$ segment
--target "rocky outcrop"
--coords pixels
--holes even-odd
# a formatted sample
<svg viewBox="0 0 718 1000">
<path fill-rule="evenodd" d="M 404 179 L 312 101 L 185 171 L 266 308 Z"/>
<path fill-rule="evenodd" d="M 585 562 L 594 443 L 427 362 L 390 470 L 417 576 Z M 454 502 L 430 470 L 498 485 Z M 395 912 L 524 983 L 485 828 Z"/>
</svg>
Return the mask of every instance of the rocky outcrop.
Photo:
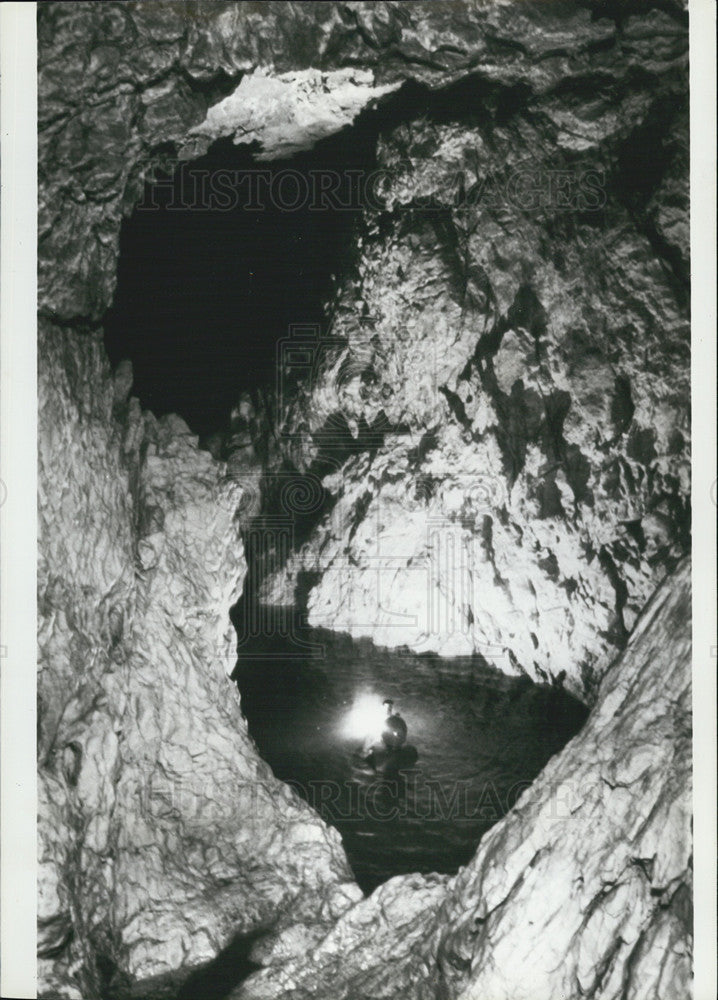
<svg viewBox="0 0 718 1000">
<path fill-rule="evenodd" d="M 436 88 L 475 72 L 491 87 L 494 100 L 518 87 L 532 89 L 539 95 L 564 91 L 566 136 L 571 136 L 581 114 L 570 115 L 573 96 L 564 81 L 569 74 L 589 94 L 604 81 L 601 62 L 606 52 L 623 51 L 630 85 L 640 81 L 644 72 L 659 74 L 675 56 L 676 38 L 685 50 L 685 14 L 680 0 L 637 5 L 628 0 L 607 7 L 602 3 L 541 5 L 471 0 L 449 6 L 426 3 L 310 2 L 288 8 L 285 2 L 237 3 L 220 0 L 209 5 L 159 3 L 43 4 L 38 11 L 40 196 L 39 201 L 40 309 L 62 319 L 100 319 L 112 300 L 121 216 L 140 198 L 143 171 L 160 155 L 198 155 L 202 148 L 188 133 L 205 121 L 208 109 L 237 88 L 243 75 L 262 67 L 277 74 L 313 69 L 328 71 L 358 66 L 373 73 L 376 86 L 411 80 Z"/>
<path fill-rule="evenodd" d="M 260 148 L 256 155 L 257 161 L 287 158 L 312 148 L 317 142 L 351 124 L 365 107 L 397 88 L 399 84 L 373 87 L 373 75 L 370 71 L 342 70 L 326 73 L 315 70 L 271 76 L 261 71 L 246 75 L 233 93 L 209 109 L 206 120 L 192 130 L 192 134 L 212 140 L 232 135 L 235 144 L 259 144 Z"/>
<path fill-rule="evenodd" d="M 122 365 L 112 378 L 97 338 L 43 325 L 40 344 L 44 364 L 40 375 L 39 704 L 38 734 L 40 807 L 39 930 L 41 994 L 81 997 L 115 994 L 130 984 L 182 973 L 216 955 L 237 933 L 271 929 L 279 934 L 287 920 L 325 926 L 358 896 L 338 836 L 286 786 L 276 781 L 249 738 L 234 685 L 229 681 L 235 642 L 228 611 L 240 594 L 246 569 L 235 515 L 242 493 L 178 417 L 153 418 L 128 397 L 132 374 Z"/>
<path fill-rule="evenodd" d="M 225 674 L 232 648 L 227 615 L 246 573 L 235 512 L 243 503 L 242 481 L 205 453 L 179 418 L 156 420 L 130 399 L 131 370 L 109 374 L 100 325 L 114 290 L 121 218 L 136 204 L 155 161 L 198 156 L 212 139 L 212 108 L 258 79 L 311 84 L 286 110 L 296 125 L 321 84 L 345 72 L 367 89 L 333 110 L 336 125 L 388 88 L 395 92 L 378 147 L 377 203 L 368 207 L 353 272 L 343 276 L 332 333 L 312 380 L 282 416 L 288 437 L 275 459 L 322 481 L 331 500 L 308 527 L 307 544 L 264 585 L 267 597 L 284 601 L 310 578 L 309 610 L 315 623 L 368 632 L 379 642 L 482 654 L 506 669 L 560 678 L 588 701 L 647 598 L 686 548 L 688 474 L 686 17 L 679 3 L 470 3 L 44 4 L 39 8 L 40 611 L 40 991 L 49 996 L 143 995 L 216 955 L 239 932 L 268 931 L 254 957 L 267 966 L 244 995 L 410 996 L 526 994 L 518 954 L 543 977 L 549 994 L 621 996 L 680 996 L 687 962 L 685 618 L 666 587 L 606 680 L 588 727 L 547 770 L 456 879 L 394 879 L 360 904 L 337 837 L 260 762 Z M 556 779 L 583 792 L 575 811 L 544 823 Z M 240 121 L 266 148 L 277 136 L 260 114 Z M 305 120 L 301 142 L 326 131 Z"/>
<path fill-rule="evenodd" d="M 307 599 L 311 622 L 371 636 L 376 642 L 456 655 L 479 652 L 508 671 L 523 670 L 542 680 L 565 674 L 573 691 L 585 700 L 626 637 L 653 588 L 687 548 L 689 535 L 689 337 L 686 234 L 687 190 L 677 193 L 676 176 L 686 177 L 687 132 L 679 35 L 647 74 L 648 92 L 625 85 L 632 64 L 621 50 L 596 60 L 604 77 L 602 96 L 587 88 L 566 110 L 556 95 L 523 95 L 509 112 L 494 111 L 478 76 L 428 102 L 425 117 L 382 135 L 383 209 L 369 213 L 355 272 L 347 276 L 335 307 L 331 337 L 316 342 L 317 370 L 285 419 L 286 453 L 310 475 L 324 462 L 334 466 L 324 480 L 334 502 L 294 560 L 265 583 L 266 600 L 291 601 L 299 574 L 313 573 L 318 581 Z M 665 159 L 639 206 L 633 203 L 625 163 L 647 121 L 660 118 L 651 140 Z M 660 213 L 665 217 L 676 241 L 671 248 L 656 230 Z"/>
<path fill-rule="evenodd" d="M 285 453 L 310 475 L 323 465 L 334 466 L 324 482 L 333 502 L 293 561 L 265 582 L 265 599 L 291 602 L 308 573 L 318 580 L 307 599 L 311 622 L 370 636 L 378 643 L 457 655 L 479 652 L 508 671 L 523 670 L 542 680 L 564 676 L 574 692 L 590 701 L 596 682 L 621 646 L 653 588 L 687 548 L 689 533 L 689 364 L 685 38 L 681 27 L 665 15 L 629 19 L 583 63 L 565 65 L 561 81 L 528 73 L 521 85 L 497 84 L 483 69 L 424 99 L 422 116 L 382 132 L 379 149 L 381 205 L 368 207 L 356 267 L 345 279 L 334 307 L 331 337 L 316 339 L 316 371 L 284 419 Z"/>
<path fill-rule="evenodd" d="M 626 648 L 604 678 L 595 707 L 584 729 L 548 765 L 505 818 L 485 835 L 473 860 L 451 880 L 405 876 L 393 879 L 344 914 L 326 937 L 304 957 L 268 968 L 251 977 L 232 996 L 239 1000 L 310 999 L 361 1000 L 451 997 L 460 1000 L 549 1000 L 554 997 L 671 998 L 690 995 L 692 915 L 691 900 L 691 629 L 690 564 L 685 560 L 654 596 L 637 623 Z"/>
</svg>

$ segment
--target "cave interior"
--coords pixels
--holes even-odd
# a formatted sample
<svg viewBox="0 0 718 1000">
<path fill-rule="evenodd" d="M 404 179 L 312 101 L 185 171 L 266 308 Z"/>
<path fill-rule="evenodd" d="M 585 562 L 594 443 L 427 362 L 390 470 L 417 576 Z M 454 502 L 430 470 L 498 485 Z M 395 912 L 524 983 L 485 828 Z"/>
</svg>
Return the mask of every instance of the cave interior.
<svg viewBox="0 0 718 1000">
<path fill-rule="evenodd" d="M 144 196 L 122 225 L 116 294 L 105 321 L 105 347 L 114 366 L 128 357 L 133 364 L 133 393 L 154 415 L 179 414 L 205 447 L 226 458 L 233 409 L 242 396 L 269 413 L 275 404 L 279 346 L 295 322 L 326 333 L 331 323 L 332 300 L 340 279 L 352 270 L 356 245 L 364 220 L 352 177 L 366 177 L 376 165 L 377 142 L 382 130 L 423 115 L 441 123 L 455 119 L 502 123 L 521 108 L 525 95 L 521 88 L 498 90 L 470 78 L 437 92 L 409 83 L 379 108 L 363 112 L 353 125 L 287 160 L 257 161 L 257 149 L 221 138 L 201 158 L 178 164 L 166 158 L 145 186 Z M 297 627 L 308 655 L 298 664 L 286 641 L 286 622 L 261 640 L 261 670 L 252 669 L 252 649 L 245 648 L 234 672 L 252 735 L 277 777 L 290 783 L 328 821 L 340 829 L 356 876 L 366 893 L 394 874 L 416 870 L 454 872 L 469 861 L 483 832 L 509 810 L 517 794 L 585 722 L 587 708 L 563 692 L 522 679 L 505 679 L 478 654 L 469 661 L 418 660 L 306 626 L 299 613 Z M 420 747 L 428 716 L 442 717 L 446 732 L 456 727 L 460 735 L 450 753 L 441 737 L 411 772 L 433 782 L 431 765 L 443 776 L 439 785 L 466 782 L 467 815 L 433 830 L 417 807 L 392 826 L 381 822 L 382 801 L 354 796 L 368 781 L 335 735 L 338 719 L 359 686 L 399 690 L 412 711 Z M 402 774 L 370 775 L 368 786 L 395 805 L 422 798 Z M 243 596 L 230 615 L 239 635 L 254 607 L 262 572 L 250 559 Z M 506 783 L 488 804 L 467 777 L 473 769 L 489 783 L 498 763 Z M 345 453 L 377 447 L 370 428 L 354 439 L 344 426 Z M 316 175 L 338 176 L 330 201 L 316 202 Z M 319 514 L 298 519 L 296 539 L 306 539 Z M 335 675 L 311 653 L 328 648 Z M 271 514 L 276 497 L 265 487 L 262 515 Z M 310 735 L 321 726 L 328 736 L 319 750 Z M 414 677 L 413 685 L 391 684 L 396 676 Z M 318 514 L 331 509 L 332 497 L 326 492 Z M 267 459 L 267 441 L 255 443 L 257 453 Z"/>
</svg>

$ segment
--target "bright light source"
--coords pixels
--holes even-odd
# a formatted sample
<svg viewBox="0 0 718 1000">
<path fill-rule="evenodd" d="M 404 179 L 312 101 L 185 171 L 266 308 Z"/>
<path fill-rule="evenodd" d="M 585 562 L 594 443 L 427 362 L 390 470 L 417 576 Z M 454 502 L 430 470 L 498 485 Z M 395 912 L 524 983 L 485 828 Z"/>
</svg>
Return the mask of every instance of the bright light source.
<svg viewBox="0 0 718 1000">
<path fill-rule="evenodd" d="M 380 741 L 386 718 L 386 709 L 378 695 L 367 693 L 357 696 L 342 726 L 342 732 L 346 737 L 364 740 L 368 738 Z"/>
</svg>

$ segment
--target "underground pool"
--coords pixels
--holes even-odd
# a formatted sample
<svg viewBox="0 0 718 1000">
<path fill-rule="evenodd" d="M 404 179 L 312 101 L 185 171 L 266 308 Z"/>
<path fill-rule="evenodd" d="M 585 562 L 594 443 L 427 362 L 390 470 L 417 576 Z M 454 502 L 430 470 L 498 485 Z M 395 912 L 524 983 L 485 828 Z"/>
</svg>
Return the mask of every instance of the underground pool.
<svg viewBox="0 0 718 1000">
<path fill-rule="evenodd" d="M 411 872 L 454 873 L 470 860 L 482 835 L 508 811 L 548 761 L 580 729 L 588 710 L 563 690 L 506 675 L 479 657 L 454 659 L 381 648 L 366 639 L 355 640 L 346 634 L 296 626 L 291 637 L 267 636 L 242 647 L 235 673 L 251 735 L 277 777 L 288 783 L 339 831 L 358 884 L 367 892 L 394 875 Z M 391 699 L 408 726 L 407 746 L 416 747 L 416 761 L 397 759 L 396 766 L 377 770 L 361 759 L 363 708 L 380 707 L 386 697 Z"/>
</svg>

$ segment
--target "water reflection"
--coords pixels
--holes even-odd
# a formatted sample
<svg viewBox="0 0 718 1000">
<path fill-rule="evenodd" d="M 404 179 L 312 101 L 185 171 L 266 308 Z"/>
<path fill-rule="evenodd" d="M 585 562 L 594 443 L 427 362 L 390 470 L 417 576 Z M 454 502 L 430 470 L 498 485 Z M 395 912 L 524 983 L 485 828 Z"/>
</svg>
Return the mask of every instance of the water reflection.
<svg viewBox="0 0 718 1000">
<path fill-rule="evenodd" d="M 303 638 L 324 650 L 301 659 L 285 657 L 289 640 L 267 637 L 257 640 L 257 660 L 245 645 L 236 673 L 251 734 L 277 777 L 293 785 L 299 794 L 340 831 L 359 884 L 367 891 L 394 874 L 415 871 L 454 872 L 471 858 L 483 833 L 513 806 L 519 796 L 547 762 L 579 729 L 587 714 L 585 707 L 562 691 L 506 676 L 480 660 L 450 660 L 375 647 L 371 642 L 321 630 L 304 630 Z M 361 759 L 362 736 L 347 734 L 347 719 L 358 698 L 392 698 L 408 726 L 408 742 L 418 753 L 391 755 L 377 770 Z"/>
</svg>

